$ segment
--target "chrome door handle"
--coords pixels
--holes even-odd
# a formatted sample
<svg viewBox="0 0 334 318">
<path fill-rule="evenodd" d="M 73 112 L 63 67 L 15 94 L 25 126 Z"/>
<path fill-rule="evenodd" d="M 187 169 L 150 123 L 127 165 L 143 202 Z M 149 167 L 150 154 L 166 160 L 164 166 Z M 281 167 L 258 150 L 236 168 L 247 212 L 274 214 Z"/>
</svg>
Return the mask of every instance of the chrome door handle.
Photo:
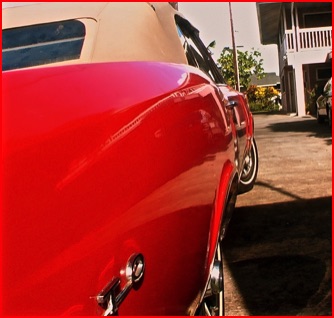
<svg viewBox="0 0 334 318">
<path fill-rule="evenodd" d="M 119 308 L 119 306 L 126 297 L 130 291 L 133 286 L 137 284 L 142 280 L 144 275 L 145 265 L 144 258 L 142 254 L 133 254 L 129 259 L 127 263 L 125 272 L 127 280 L 127 282 L 123 289 L 117 293 L 119 289 L 120 285 L 120 278 L 114 277 L 102 290 L 96 297 L 97 303 L 105 310 L 102 316 L 110 316 L 116 314 Z"/>
</svg>

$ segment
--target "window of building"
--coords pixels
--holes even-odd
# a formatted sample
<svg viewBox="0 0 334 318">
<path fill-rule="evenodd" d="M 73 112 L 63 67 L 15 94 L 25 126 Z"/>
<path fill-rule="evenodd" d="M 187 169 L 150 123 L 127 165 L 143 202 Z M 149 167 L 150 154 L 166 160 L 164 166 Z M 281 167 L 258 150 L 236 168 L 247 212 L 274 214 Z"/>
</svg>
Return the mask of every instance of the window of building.
<svg viewBox="0 0 334 318">
<path fill-rule="evenodd" d="M 329 11 L 328 13 L 310 13 L 304 14 L 304 27 L 307 28 L 314 28 L 331 26 L 332 24 L 332 15 Z"/>
<path fill-rule="evenodd" d="M 42 65 L 76 59 L 80 58 L 86 31 L 83 23 L 76 20 L 71 20 L 35 25 L 3 30 L 2 37 L 2 71 Z"/>
<path fill-rule="evenodd" d="M 332 69 L 330 68 L 319 68 L 316 70 L 316 74 L 317 80 L 328 80 L 332 75 Z"/>
</svg>

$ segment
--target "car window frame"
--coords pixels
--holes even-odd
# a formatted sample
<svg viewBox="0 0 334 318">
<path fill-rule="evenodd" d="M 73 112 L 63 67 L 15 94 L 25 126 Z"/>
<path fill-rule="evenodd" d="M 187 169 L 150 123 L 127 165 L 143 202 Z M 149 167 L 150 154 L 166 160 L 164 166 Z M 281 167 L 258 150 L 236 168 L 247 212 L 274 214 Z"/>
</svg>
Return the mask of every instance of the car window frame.
<svg viewBox="0 0 334 318">
<path fill-rule="evenodd" d="M 222 75 L 212 57 L 211 53 L 208 49 L 204 44 L 199 35 L 199 30 L 194 27 L 189 21 L 179 15 L 175 15 L 175 22 L 179 32 L 187 39 L 190 39 L 193 43 L 205 65 L 200 65 L 194 66 L 200 69 L 206 73 L 217 84 L 226 84 L 226 83 Z M 194 62 L 198 64 L 198 57 L 194 56 L 196 53 L 192 52 L 188 52 L 187 60 L 189 57 L 193 59 L 192 63 L 187 62 L 190 65 L 194 64 Z M 187 54 L 187 47 L 184 47 L 186 56 Z M 182 44 L 185 45 L 185 43 Z"/>
</svg>

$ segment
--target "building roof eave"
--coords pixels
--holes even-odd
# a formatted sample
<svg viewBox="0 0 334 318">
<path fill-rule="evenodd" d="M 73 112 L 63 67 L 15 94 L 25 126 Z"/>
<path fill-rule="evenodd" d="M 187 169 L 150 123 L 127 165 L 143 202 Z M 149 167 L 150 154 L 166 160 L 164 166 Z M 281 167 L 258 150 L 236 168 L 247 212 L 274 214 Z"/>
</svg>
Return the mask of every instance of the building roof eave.
<svg viewBox="0 0 334 318">
<path fill-rule="evenodd" d="M 265 45 L 270 44 L 277 44 L 278 40 L 279 25 L 282 3 L 280 2 L 256 2 L 258 20 L 259 26 L 260 35 L 260 39 L 261 43 Z"/>
</svg>

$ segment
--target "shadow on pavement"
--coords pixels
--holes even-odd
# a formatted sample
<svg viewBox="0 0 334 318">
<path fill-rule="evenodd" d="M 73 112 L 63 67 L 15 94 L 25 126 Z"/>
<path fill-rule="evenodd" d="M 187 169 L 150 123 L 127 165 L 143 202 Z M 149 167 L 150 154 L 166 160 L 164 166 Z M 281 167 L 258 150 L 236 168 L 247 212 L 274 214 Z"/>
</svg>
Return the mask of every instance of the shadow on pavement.
<svg viewBox="0 0 334 318">
<path fill-rule="evenodd" d="M 260 187 L 263 187 L 268 188 L 276 192 L 284 195 L 289 197 L 293 199 L 302 200 L 302 198 L 285 190 L 274 186 L 268 183 L 261 181 L 256 181 L 256 185 Z"/>
<path fill-rule="evenodd" d="M 226 263 L 250 315 L 300 315 L 308 306 L 309 310 L 308 314 L 331 315 L 331 252 L 331 197 L 306 200 L 297 199 L 290 202 L 236 208 L 230 223 L 223 245 L 224 256 Z"/>
<path fill-rule="evenodd" d="M 305 119 L 301 120 L 297 120 L 281 122 L 279 123 L 273 123 L 269 125 L 269 129 L 274 132 L 288 132 L 305 133 L 309 133 L 308 137 L 309 136 L 320 138 L 331 138 L 328 140 L 328 144 L 332 144 L 332 131 L 331 126 L 325 123 L 320 125 L 315 119 Z"/>
<path fill-rule="evenodd" d="M 252 259 L 231 264 L 230 270 L 234 273 L 234 277 L 236 281 L 243 282 L 241 286 L 243 294 L 248 295 L 244 299 L 249 312 L 253 315 L 297 315 L 307 304 L 310 297 L 317 291 L 326 271 L 326 265 L 318 259 L 306 256 L 292 255 L 290 256 L 280 256 Z M 253 279 L 248 279 L 250 275 Z"/>
</svg>

